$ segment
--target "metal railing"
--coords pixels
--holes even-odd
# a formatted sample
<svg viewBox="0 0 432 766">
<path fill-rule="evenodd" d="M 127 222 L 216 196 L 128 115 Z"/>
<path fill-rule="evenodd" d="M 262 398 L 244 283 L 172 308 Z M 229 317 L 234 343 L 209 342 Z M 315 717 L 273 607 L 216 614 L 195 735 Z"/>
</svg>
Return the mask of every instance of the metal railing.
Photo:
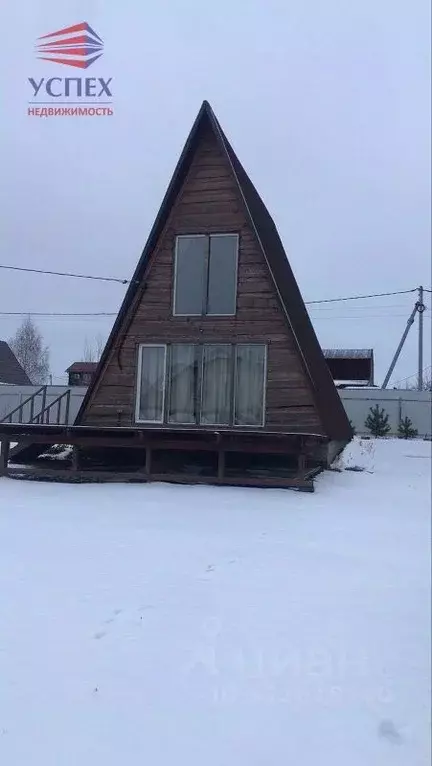
<svg viewBox="0 0 432 766">
<path fill-rule="evenodd" d="M 68 424 L 69 418 L 70 399 L 71 391 L 69 389 L 60 395 L 49 404 L 43 407 L 42 410 L 29 421 L 30 423 L 43 424 L 52 424 L 50 414 L 56 405 L 57 407 L 57 416 L 54 424 L 58 425 L 63 424 Z M 61 408 L 63 399 L 65 402 L 65 409 L 64 418 L 61 420 Z"/>
<path fill-rule="evenodd" d="M 67 424 L 69 420 L 70 397 L 71 393 L 69 388 L 47 405 L 47 385 L 43 385 L 5 416 L 0 422 L 11 423 L 15 422 L 27 424 Z M 40 411 L 35 414 L 35 409 L 38 397 L 41 397 Z M 51 413 L 56 406 L 56 417 L 54 421 L 51 420 Z M 62 405 L 63 399 L 65 403 L 64 417 L 62 419 Z M 27 415 L 25 411 L 26 407 L 29 412 Z"/>
<path fill-rule="evenodd" d="M 18 422 L 23 424 L 23 418 L 24 408 L 30 403 L 30 419 L 27 419 L 27 422 L 32 422 L 34 415 L 34 410 L 36 398 L 42 394 L 42 410 L 46 407 L 47 385 L 42 386 L 29 397 L 22 402 L 3 418 L 0 422 L 8 422 L 10 423 L 15 422 L 12 417 L 18 412 Z"/>
</svg>

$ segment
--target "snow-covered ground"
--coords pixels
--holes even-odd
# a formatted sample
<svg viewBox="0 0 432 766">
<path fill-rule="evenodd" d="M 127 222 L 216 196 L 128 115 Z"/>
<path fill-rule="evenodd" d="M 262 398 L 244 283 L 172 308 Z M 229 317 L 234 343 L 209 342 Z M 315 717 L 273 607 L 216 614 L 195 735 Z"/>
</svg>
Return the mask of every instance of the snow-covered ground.
<svg viewBox="0 0 432 766">
<path fill-rule="evenodd" d="M 366 471 L 327 472 L 317 479 L 315 495 L 279 490 L 143 485 L 67 485 L 0 479 L 0 764 L 7 766 L 271 766 L 426 766 L 429 762 L 430 591 L 430 444 L 424 441 L 355 442 L 339 466 L 364 466 Z"/>
</svg>

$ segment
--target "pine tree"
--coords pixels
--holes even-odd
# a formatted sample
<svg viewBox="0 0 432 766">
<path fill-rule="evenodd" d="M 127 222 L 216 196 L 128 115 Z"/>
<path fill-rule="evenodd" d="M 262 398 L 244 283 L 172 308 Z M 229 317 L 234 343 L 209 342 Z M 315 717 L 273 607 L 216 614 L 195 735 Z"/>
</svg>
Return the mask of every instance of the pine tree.
<svg viewBox="0 0 432 766">
<path fill-rule="evenodd" d="M 398 427 L 398 437 L 406 439 L 410 438 L 414 438 L 418 435 L 418 431 L 415 427 L 414 429 L 411 419 L 406 416 L 406 417 L 400 420 Z"/>
<path fill-rule="evenodd" d="M 365 421 L 365 427 L 370 431 L 373 436 L 378 437 L 386 436 L 390 432 L 391 428 L 388 422 L 388 415 L 382 407 L 381 409 L 377 403 L 375 407 L 371 407 L 368 415 Z"/>
</svg>

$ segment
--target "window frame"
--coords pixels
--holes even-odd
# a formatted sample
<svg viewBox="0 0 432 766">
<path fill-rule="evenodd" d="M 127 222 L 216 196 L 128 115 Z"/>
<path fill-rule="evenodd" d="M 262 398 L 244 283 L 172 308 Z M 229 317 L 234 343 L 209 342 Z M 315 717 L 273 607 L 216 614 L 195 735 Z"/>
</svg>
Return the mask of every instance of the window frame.
<svg viewBox="0 0 432 766">
<path fill-rule="evenodd" d="M 232 232 L 219 233 L 209 234 L 209 244 L 206 263 L 206 286 L 205 307 L 206 311 L 204 316 L 217 317 L 229 317 L 236 316 L 237 310 L 238 277 L 238 269 L 240 238 L 238 233 Z M 233 305 L 234 303 L 234 311 L 230 313 L 211 313 L 207 311 L 209 299 L 209 281 L 210 271 L 211 249 L 211 238 L 221 238 L 223 237 L 235 237 L 236 241 L 236 258 L 235 265 L 234 288 Z"/>
<path fill-rule="evenodd" d="M 234 362 L 233 353 L 233 349 L 236 344 L 219 342 L 208 342 L 201 344 L 200 376 L 199 381 L 200 388 L 199 395 L 199 411 L 197 414 L 197 425 L 204 427 L 211 427 L 230 428 L 233 421 L 234 407 L 233 409 L 234 395 L 233 384 L 234 386 L 233 369 Z M 205 347 L 221 346 L 229 348 L 229 357 L 228 383 L 230 387 L 229 406 L 229 423 L 203 423 L 201 419 L 202 417 L 203 407 L 205 364 Z M 234 355 L 235 358 L 235 350 Z"/>
<path fill-rule="evenodd" d="M 176 310 L 177 275 L 178 269 L 178 245 L 180 239 L 190 239 L 195 238 L 208 239 L 208 234 L 181 234 L 176 236 L 175 242 L 174 265 L 174 273 L 173 296 L 172 307 L 173 305 L 173 316 L 180 317 L 198 317 L 203 316 L 204 300 L 204 289 L 207 281 L 208 247 L 207 249 L 207 253 L 205 257 L 206 261 L 205 262 L 204 276 L 202 288 L 203 292 L 201 313 L 177 313 Z"/>
<path fill-rule="evenodd" d="M 136 386 L 135 413 L 135 422 L 145 424 L 165 424 L 166 387 L 167 373 L 167 353 L 168 349 L 167 344 L 159 343 L 142 343 L 138 345 L 138 360 Z M 161 419 L 153 420 L 144 419 L 140 418 L 140 402 L 142 382 L 142 365 L 143 355 L 142 350 L 145 348 L 162 348 L 164 352 L 162 396 L 161 415 Z"/>
<path fill-rule="evenodd" d="M 182 426 L 180 427 L 199 425 L 200 423 L 201 396 L 200 392 L 202 387 L 201 369 L 202 345 L 192 342 L 180 342 L 167 343 L 167 353 L 166 386 L 166 406 L 164 410 L 164 423 L 169 426 Z M 183 423 L 170 420 L 171 393 L 172 387 L 172 350 L 173 346 L 190 346 L 194 348 L 194 365 L 196 365 L 197 379 L 196 378 L 197 389 L 194 393 L 194 400 L 193 402 L 195 418 L 193 422 L 187 423 Z"/>
<path fill-rule="evenodd" d="M 193 429 L 201 428 L 206 429 L 218 428 L 236 430 L 240 428 L 251 429 L 265 427 L 266 418 L 268 360 L 268 343 L 251 342 L 234 343 L 219 341 L 201 343 L 191 342 L 145 343 L 138 344 L 138 361 L 135 394 L 135 422 L 140 424 L 161 425 L 171 428 L 184 428 L 189 427 Z M 231 349 L 229 374 L 230 396 L 230 424 L 202 423 L 201 418 L 203 394 L 205 346 L 227 346 Z M 237 347 L 259 346 L 264 348 L 263 386 L 262 409 L 262 420 L 260 424 L 243 424 L 235 422 L 237 391 Z M 174 423 L 169 421 L 169 413 L 168 409 L 170 400 L 171 380 L 171 348 L 175 345 L 187 345 L 195 347 L 195 356 L 198 375 L 197 380 L 198 392 L 194 403 L 197 409 L 195 423 Z M 143 353 L 143 348 L 162 348 L 164 352 L 162 402 L 161 410 L 162 414 L 161 420 L 145 420 L 139 418 L 140 399 L 142 382 L 141 378 Z"/>
<path fill-rule="evenodd" d="M 178 234 L 175 239 L 174 258 L 174 279 L 173 286 L 172 315 L 175 317 L 231 317 L 236 316 L 237 310 L 238 276 L 239 246 L 240 248 L 240 236 L 238 232 L 217 232 L 215 233 L 189 234 Z M 205 255 L 203 288 L 201 313 L 176 313 L 176 307 L 177 277 L 178 269 L 178 244 L 180 239 L 191 239 L 193 238 L 203 238 L 207 240 L 208 244 Z M 236 254 L 233 303 L 234 301 L 234 311 L 230 313 L 209 313 L 207 310 L 208 306 L 209 290 L 210 261 L 211 257 L 211 239 L 218 237 L 236 237 Z"/>
<path fill-rule="evenodd" d="M 265 427 L 266 417 L 267 381 L 268 357 L 268 344 L 264 343 L 249 343 L 244 342 L 234 344 L 234 371 L 233 394 L 233 403 L 232 422 L 234 428 L 242 427 L 243 428 L 261 428 Z M 237 347 L 247 347 L 249 346 L 258 346 L 264 348 L 263 384 L 262 411 L 262 420 L 260 424 L 246 424 L 236 423 L 236 413 L 237 387 L 236 383 L 237 379 Z"/>
</svg>

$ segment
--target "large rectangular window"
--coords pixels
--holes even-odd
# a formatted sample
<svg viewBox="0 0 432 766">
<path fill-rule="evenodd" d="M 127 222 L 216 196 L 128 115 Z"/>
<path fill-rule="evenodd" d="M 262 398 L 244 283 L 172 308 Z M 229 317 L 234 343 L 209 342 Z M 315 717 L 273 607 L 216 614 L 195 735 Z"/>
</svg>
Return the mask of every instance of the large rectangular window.
<svg viewBox="0 0 432 766">
<path fill-rule="evenodd" d="M 216 344 L 214 345 L 204 345 L 203 352 L 201 414 L 200 420 L 202 424 L 229 425 L 231 413 L 231 383 L 232 377 L 231 373 L 232 347 L 228 344 Z"/>
<path fill-rule="evenodd" d="M 208 238 L 204 236 L 182 236 L 177 238 L 176 244 L 174 314 L 179 315 L 202 315 L 204 306 L 204 296 L 206 284 L 206 261 L 208 246 Z"/>
<path fill-rule="evenodd" d="M 170 348 L 170 393 L 169 398 L 168 421 L 174 423 L 192 424 L 196 422 L 197 414 L 198 376 L 197 345 L 173 344 Z"/>
<path fill-rule="evenodd" d="M 172 344 L 167 346 L 159 345 L 144 345 L 139 347 L 136 422 L 218 426 L 263 426 L 265 421 L 266 359 L 266 346 L 262 344 Z"/>
<path fill-rule="evenodd" d="M 216 235 L 181 235 L 176 238 L 174 299 L 173 314 L 180 316 L 192 316 L 209 315 L 230 316 L 236 313 L 238 234 L 218 234 Z"/>
<path fill-rule="evenodd" d="M 259 344 L 237 344 L 236 349 L 235 374 L 235 402 L 234 423 L 238 425 L 255 425 L 260 426 L 264 424 L 266 361 L 266 346 Z"/>
<path fill-rule="evenodd" d="M 163 422 L 164 416 L 164 408 L 166 373 L 166 346 L 162 345 L 144 345 L 139 347 L 136 419 L 139 422 Z"/>
</svg>

